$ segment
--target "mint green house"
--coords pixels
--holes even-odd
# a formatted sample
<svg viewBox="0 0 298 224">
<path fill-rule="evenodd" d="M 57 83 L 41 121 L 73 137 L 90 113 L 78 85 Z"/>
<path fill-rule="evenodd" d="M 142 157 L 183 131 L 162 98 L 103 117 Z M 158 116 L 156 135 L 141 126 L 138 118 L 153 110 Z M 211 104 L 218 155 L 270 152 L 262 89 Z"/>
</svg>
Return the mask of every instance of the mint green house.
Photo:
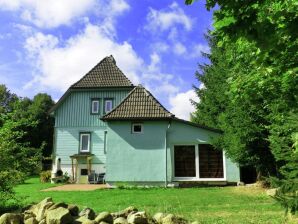
<svg viewBox="0 0 298 224">
<path fill-rule="evenodd" d="M 160 185 L 178 184 L 188 182 L 198 182 L 235 183 L 240 181 L 239 167 L 228 158 L 223 151 L 214 150 L 210 144 L 212 138 L 221 135 L 220 131 L 177 118 L 160 104 L 149 91 L 140 85 L 135 87 L 116 65 L 115 59 L 111 56 L 105 58 L 77 82 L 73 84 L 50 111 L 55 118 L 54 147 L 53 174 L 59 169 L 70 174 L 72 180 L 77 183 L 88 183 L 88 173 L 105 173 L 105 179 L 108 184 L 113 184 L 121 182 L 137 184 Z"/>
</svg>

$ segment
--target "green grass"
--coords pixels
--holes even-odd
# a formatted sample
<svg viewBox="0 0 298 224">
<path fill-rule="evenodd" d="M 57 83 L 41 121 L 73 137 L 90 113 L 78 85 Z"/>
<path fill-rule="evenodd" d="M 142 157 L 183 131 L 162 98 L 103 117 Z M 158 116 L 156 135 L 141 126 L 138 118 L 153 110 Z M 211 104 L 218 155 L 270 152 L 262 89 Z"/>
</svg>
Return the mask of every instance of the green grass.
<svg viewBox="0 0 298 224">
<path fill-rule="evenodd" d="M 243 187 L 209 187 L 199 188 L 167 189 L 160 188 L 150 189 L 109 189 L 92 191 L 52 192 L 43 192 L 39 190 L 54 186 L 51 184 L 41 184 L 38 178 L 32 178 L 27 180 L 25 184 L 20 185 L 15 188 L 16 194 L 22 201 L 24 205 L 34 202 L 38 202 L 46 197 L 52 197 L 55 202 L 63 201 L 67 203 L 74 203 L 82 207 L 87 206 L 93 208 L 96 212 L 105 211 L 117 211 L 132 205 L 136 206 L 140 210 L 144 210 L 151 214 L 158 212 L 166 212 L 180 215 L 189 220 L 195 220 L 201 223 L 217 223 L 223 224 L 227 223 L 231 224 L 236 223 L 270 223 L 275 224 L 285 223 L 283 210 L 276 204 L 272 198 L 268 197 L 262 189 Z"/>
</svg>

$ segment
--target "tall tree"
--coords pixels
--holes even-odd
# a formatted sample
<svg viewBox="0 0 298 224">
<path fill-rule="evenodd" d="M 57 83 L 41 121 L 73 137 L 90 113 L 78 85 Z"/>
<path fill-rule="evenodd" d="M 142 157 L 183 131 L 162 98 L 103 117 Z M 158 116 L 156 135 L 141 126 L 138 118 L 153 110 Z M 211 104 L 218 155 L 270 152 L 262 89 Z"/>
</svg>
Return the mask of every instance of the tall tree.
<svg viewBox="0 0 298 224">
<path fill-rule="evenodd" d="M 215 125 L 223 130 L 224 134 L 221 140 L 228 154 L 235 160 L 243 164 L 247 162 L 253 163 L 263 176 L 276 175 L 283 183 L 281 189 L 283 189 L 279 199 L 291 212 L 295 212 L 298 208 L 297 190 L 298 176 L 298 164 L 297 151 L 293 149 L 297 142 L 298 125 L 296 121 L 298 112 L 298 33 L 298 2 L 293 0 L 278 1 L 280 0 L 248 1 L 216 0 L 206 0 L 206 6 L 208 10 L 218 5 L 219 9 L 214 11 L 214 29 L 211 33 L 212 42 L 210 60 L 211 64 L 203 68 L 199 80 L 205 84 L 206 89 L 197 91 L 202 100 L 198 103 L 194 119 L 203 122 Z M 191 4 L 194 0 L 186 0 L 186 4 Z M 222 95 L 216 89 L 216 85 L 218 85 Z M 220 75 L 220 71 L 228 73 Z M 206 113 L 211 110 L 210 116 Z M 216 105 L 221 101 L 222 105 Z"/>
</svg>

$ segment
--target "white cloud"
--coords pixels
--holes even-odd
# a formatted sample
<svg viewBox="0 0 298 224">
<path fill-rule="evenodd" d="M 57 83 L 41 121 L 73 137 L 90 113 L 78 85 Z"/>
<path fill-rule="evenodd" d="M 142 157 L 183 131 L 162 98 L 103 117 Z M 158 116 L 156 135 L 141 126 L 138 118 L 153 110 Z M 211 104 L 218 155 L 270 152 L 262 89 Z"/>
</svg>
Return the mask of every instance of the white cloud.
<svg viewBox="0 0 298 224">
<path fill-rule="evenodd" d="M 79 19 L 86 14 L 91 11 L 95 13 L 104 18 L 111 18 L 112 16 L 120 14 L 128 9 L 129 9 L 129 5 L 123 0 L 100 1 L 92 0 L 76 0 L 75 2 L 72 0 L 0 0 L 0 10 L 17 11 L 22 19 L 32 23 L 39 27 L 46 28 L 50 28 L 57 27 L 61 25 L 68 25 L 74 20 Z"/>
<path fill-rule="evenodd" d="M 193 100 L 196 102 L 200 101 L 199 100 L 194 90 L 188 90 L 190 91 L 182 92 L 181 92 L 174 96 L 170 98 L 170 104 L 171 108 L 170 110 L 174 115 L 175 113 L 176 117 L 181 118 L 186 120 L 190 120 L 190 114 L 194 112 L 196 110 L 195 109 L 194 105 L 191 104 L 191 100 Z"/>
<path fill-rule="evenodd" d="M 104 33 L 101 28 L 92 24 L 88 23 L 82 32 L 64 41 L 58 40 L 58 38 L 52 35 L 46 35 L 41 33 L 37 33 L 33 36 L 26 39 L 26 48 L 34 63 L 33 65 L 35 69 L 34 79 L 25 86 L 28 88 L 36 84 L 40 85 L 44 88 L 51 88 L 62 91 L 66 89 L 72 84 L 79 79 L 104 57 L 112 54 L 116 58 L 117 64 L 134 84 L 139 82 L 138 75 L 137 75 L 141 69 L 143 61 L 137 55 L 130 44 L 128 42 L 118 43 L 112 38 Z"/>
<path fill-rule="evenodd" d="M 150 10 L 148 14 L 147 15 L 147 21 L 148 23 L 146 27 L 149 31 L 154 31 L 152 32 L 160 31 L 164 31 L 169 30 L 173 27 L 178 25 L 182 26 L 185 30 L 190 31 L 192 28 L 192 22 L 191 18 L 186 15 L 184 11 L 180 8 L 176 2 L 173 2 L 168 8 L 160 10 L 156 10 L 152 8 L 148 9 Z"/>
<path fill-rule="evenodd" d="M 174 44 L 173 52 L 178 55 L 181 55 L 185 53 L 186 51 L 186 47 L 182 44 L 179 42 L 178 42 Z"/>
</svg>

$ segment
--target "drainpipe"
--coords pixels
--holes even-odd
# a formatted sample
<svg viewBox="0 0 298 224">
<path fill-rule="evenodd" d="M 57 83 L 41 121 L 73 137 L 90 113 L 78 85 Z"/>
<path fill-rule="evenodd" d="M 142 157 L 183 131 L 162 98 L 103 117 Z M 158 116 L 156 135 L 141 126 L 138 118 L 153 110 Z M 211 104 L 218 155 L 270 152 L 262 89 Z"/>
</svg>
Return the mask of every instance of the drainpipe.
<svg viewBox="0 0 298 224">
<path fill-rule="evenodd" d="M 171 126 L 171 121 L 169 121 L 168 126 L 166 131 L 165 144 L 165 188 L 167 188 L 167 145 L 168 131 Z"/>
</svg>

